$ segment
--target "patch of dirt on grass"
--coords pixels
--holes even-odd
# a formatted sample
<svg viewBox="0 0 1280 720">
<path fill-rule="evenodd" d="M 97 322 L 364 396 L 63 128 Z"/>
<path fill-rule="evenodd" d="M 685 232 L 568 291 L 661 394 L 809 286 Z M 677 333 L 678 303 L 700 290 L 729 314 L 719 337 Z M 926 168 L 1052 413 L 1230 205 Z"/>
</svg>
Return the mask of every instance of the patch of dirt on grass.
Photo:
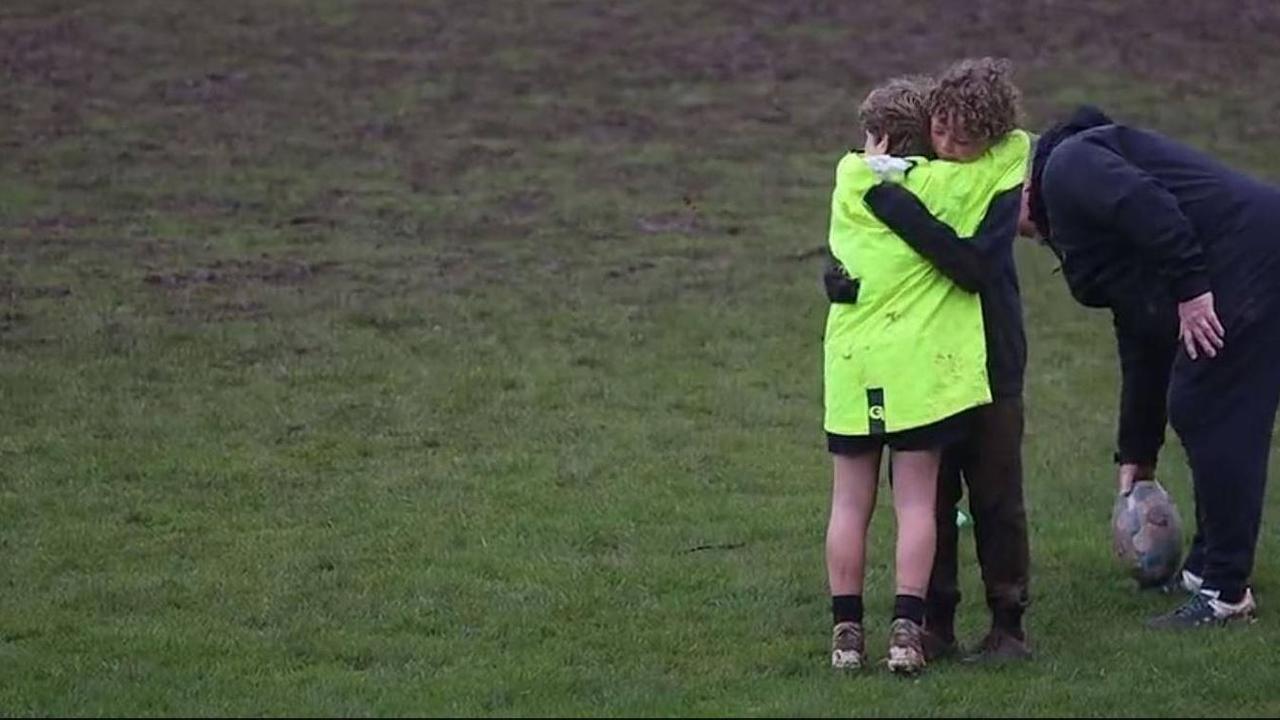
<svg viewBox="0 0 1280 720">
<path fill-rule="evenodd" d="M 164 289 L 184 289 L 196 285 L 240 285 L 257 283 L 276 286 L 301 284 L 311 281 L 317 276 L 331 271 L 339 267 L 339 263 L 331 261 L 316 262 L 292 259 L 275 259 L 266 256 L 256 259 L 241 259 L 217 260 L 204 267 L 171 271 L 149 273 L 144 278 L 144 283 Z"/>
</svg>

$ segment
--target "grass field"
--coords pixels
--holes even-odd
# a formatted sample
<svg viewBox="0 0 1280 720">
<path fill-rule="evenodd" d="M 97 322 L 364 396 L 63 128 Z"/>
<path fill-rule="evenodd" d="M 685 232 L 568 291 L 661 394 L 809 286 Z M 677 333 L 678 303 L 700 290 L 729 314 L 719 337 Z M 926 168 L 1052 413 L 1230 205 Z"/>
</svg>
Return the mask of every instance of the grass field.
<svg viewBox="0 0 1280 720">
<path fill-rule="evenodd" d="M 974 0 L 966 3 L 712 2 L 420 2 L 381 0 L 10 0 L 0 6 L 0 680 L 1 715 L 912 715 L 1277 715 L 1280 506 L 1268 501 L 1255 580 L 1263 619 L 1249 629 L 1153 636 L 1139 622 L 1175 600 L 1136 593 L 1108 555 L 1117 367 L 1107 317 L 1072 304 L 1049 253 L 1028 243 L 1018 249 L 1030 338 L 1025 458 L 1033 556 L 1032 663 L 993 669 L 940 663 L 915 682 L 872 671 L 852 679 L 831 674 L 823 544 L 830 478 L 821 431 L 820 343 L 825 306 L 818 279 L 834 162 L 856 138 L 854 107 L 873 81 L 969 54 L 1004 54 L 1016 61 L 1033 130 L 1075 102 L 1093 99 L 1123 119 L 1164 130 L 1262 176 L 1280 181 L 1280 9 L 1267 2 L 1126 3 Z M 871 646 L 882 653 L 891 601 L 892 513 L 876 516 L 868 599 Z M 975 639 L 986 623 L 970 535 L 964 533 L 962 639 Z M 1172 433 L 1162 476 L 1190 518 L 1191 488 Z"/>
</svg>

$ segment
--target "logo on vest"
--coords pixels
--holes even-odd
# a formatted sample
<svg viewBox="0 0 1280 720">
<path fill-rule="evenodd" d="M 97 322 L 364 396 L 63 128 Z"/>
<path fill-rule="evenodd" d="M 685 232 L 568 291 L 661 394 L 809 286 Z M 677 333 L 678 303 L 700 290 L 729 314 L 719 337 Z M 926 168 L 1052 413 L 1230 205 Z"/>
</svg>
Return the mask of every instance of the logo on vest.
<svg viewBox="0 0 1280 720">
<path fill-rule="evenodd" d="M 884 393 L 882 388 L 869 388 L 867 391 L 867 398 L 869 425 L 869 430 L 870 434 L 884 434 L 886 431 L 885 420 L 885 408 Z"/>
</svg>

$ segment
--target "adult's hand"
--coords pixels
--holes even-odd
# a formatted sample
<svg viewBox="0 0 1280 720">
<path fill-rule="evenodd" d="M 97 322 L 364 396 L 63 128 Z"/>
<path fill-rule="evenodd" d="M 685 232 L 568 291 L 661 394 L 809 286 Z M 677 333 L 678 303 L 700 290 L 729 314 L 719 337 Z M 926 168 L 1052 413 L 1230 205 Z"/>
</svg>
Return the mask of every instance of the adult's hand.
<svg viewBox="0 0 1280 720">
<path fill-rule="evenodd" d="M 1178 304 L 1178 309 L 1180 328 L 1180 338 L 1190 359 L 1196 360 L 1201 353 L 1210 358 L 1216 357 L 1217 351 L 1224 347 L 1225 332 L 1215 312 L 1212 292 L 1207 292 Z"/>
<path fill-rule="evenodd" d="M 1154 467 L 1135 463 L 1124 463 L 1119 466 L 1118 475 L 1118 492 L 1122 495 L 1127 495 L 1132 492 L 1134 483 L 1141 481 L 1149 481 L 1155 478 Z"/>
</svg>

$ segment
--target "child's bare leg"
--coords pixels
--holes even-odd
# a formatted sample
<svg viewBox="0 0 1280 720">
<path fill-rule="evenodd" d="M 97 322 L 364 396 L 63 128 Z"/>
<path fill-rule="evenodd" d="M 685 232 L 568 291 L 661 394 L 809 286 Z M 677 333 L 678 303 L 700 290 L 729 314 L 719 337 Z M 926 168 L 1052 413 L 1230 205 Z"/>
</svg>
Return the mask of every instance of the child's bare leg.
<svg viewBox="0 0 1280 720">
<path fill-rule="evenodd" d="M 832 596 L 833 630 L 831 663 L 833 667 L 849 670 L 861 667 L 864 661 L 864 637 L 862 627 L 862 595 L 865 571 L 867 529 L 875 505 L 881 451 L 877 450 L 853 457 L 833 454 L 834 473 L 831 512 L 827 533 L 826 548 L 829 583 Z"/>
<path fill-rule="evenodd" d="M 834 475 L 831 510 L 826 539 L 826 554 L 830 591 L 833 596 L 861 595 L 864 581 L 867 528 L 875 505 L 880 459 L 880 451 L 873 451 L 854 457 L 833 454 Z"/>
<path fill-rule="evenodd" d="M 923 639 L 924 599 L 926 595 L 936 547 L 935 505 L 940 451 L 895 451 L 892 456 L 894 505 L 897 521 L 896 574 L 897 595 L 894 608 L 894 620 L 890 630 L 889 667 L 895 672 L 912 674 L 923 670 L 925 663 Z"/>
<path fill-rule="evenodd" d="M 937 481 L 940 452 L 931 451 L 897 451 L 893 453 L 893 489 L 897 531 L 896 565 L 897 594 L 924 598 L 926 595 L 936 547 L 936 524 L 935 512 Z"/>
</svg>

